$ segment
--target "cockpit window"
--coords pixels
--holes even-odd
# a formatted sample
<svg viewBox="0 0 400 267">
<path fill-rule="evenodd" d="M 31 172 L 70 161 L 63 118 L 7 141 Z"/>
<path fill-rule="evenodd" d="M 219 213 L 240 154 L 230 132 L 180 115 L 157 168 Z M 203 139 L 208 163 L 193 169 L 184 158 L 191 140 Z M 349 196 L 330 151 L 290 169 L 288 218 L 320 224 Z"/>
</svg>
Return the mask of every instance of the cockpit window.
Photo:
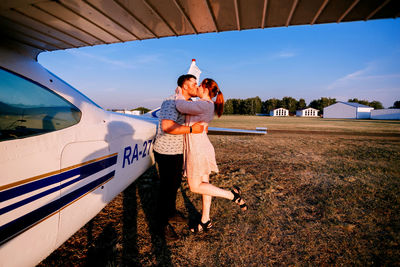
<svg viewBox="0 0 400 267">
<path fill-rule="evenodd" d="M 31 81 L 0 68 L 0 141 L 29 137 L 35 135 L 48 133 L 66 128 L 78 123 L 81 117 L 81 111 L 63 98 L 44 87 Z"/>
</svg>

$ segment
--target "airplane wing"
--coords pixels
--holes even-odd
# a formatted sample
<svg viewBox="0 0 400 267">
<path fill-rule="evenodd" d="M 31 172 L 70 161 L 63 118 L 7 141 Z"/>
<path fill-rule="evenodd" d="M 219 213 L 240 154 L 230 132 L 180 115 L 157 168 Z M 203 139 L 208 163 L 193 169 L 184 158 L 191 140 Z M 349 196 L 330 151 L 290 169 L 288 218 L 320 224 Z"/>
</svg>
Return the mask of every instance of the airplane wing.
<svg viewBox="0 0 400 267">
<path fill-rule="evenodd" d="M 256 130 L 240 129 L 228 128 L 212 127 L 208 127 L 208 134 L 211 135 L 265 135 L 267 132 L 267 128 L 263 127 L 257 127 Z M 159 114 L 160 108 L 157 108 L 144 114 L 142 116 L 154 118 L 158 118 Z"/>
<path fill-rule="evenodd" d="M 240 129 L 226 128 L 212 127 L 208 127 L 208 134 L 211 135 L 263 135 L 267 134 L 267 128 L 261 127 L 255 130 Z"/>
<path fill-rule="evenodd" d="M 6 0 L 0 2 L 0 29 L 2 36 L 26 45 L 33 50 L 33 56 L 43 51 L 48 51 L 148 39 L 215 32 L 289 26 L 296 25 L 307 25 L 391 18 L 396 18 L 400 16 L 400 4 L 398 0 L 309 0 L 305 1 L 293 0 L 165 0 L 56 0 L 22 0 L 14 1 Z"/>
<path fill-rule="evenodd" d="M 157 118 L 158 120 L 159 116 L 160 107 L 157 108 L 152 110 L 142 115 L 142 116 L 146 117 Z"/>
</svg>

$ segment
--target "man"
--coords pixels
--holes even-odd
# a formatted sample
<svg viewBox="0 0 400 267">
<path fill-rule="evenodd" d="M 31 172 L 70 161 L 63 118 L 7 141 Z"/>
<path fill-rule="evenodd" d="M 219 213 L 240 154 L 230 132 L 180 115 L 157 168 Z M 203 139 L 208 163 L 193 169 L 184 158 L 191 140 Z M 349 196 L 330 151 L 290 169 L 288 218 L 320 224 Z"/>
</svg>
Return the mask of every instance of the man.
<svg viewBox="0 0 400 267">
<path fill-rule="evenodd" d="M 196 124 L 192 126 L 184 126 L 185 116 L 177 111 L 175 105 L 175 95 L 172 95 L 166 99 L 162 103 L 159 115 L 159 125 L 156 138 L 154 145 L 154 152 L 156 164 L 157 164 L 160 178 L 160 188 L 157 206 L 159 230 L 163 232 L 167 238 L 174 239 L 178 237 L 173 228 L 168 221 L 173 218 L 178 219 L 179 215 L 176 209 L 176 196 L 182 180 L 183 152 L 183 134 L 192 133 L 200 133 L 204 131 L 204 126 L 200 124 Z M 196 77 L 190 74 L 179 76 L 177 84 L 192 97 L 197 96 L 197 84 Z"/>
</svg>

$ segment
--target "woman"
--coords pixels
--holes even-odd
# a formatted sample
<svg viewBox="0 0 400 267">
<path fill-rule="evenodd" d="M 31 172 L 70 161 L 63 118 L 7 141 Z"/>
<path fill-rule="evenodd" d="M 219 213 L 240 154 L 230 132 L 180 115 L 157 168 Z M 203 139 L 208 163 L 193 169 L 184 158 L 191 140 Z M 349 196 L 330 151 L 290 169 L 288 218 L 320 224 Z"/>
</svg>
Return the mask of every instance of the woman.
<svg viewBox="0 0 400 267">
<path fill-rule="evenodd" d="M 243 211 L 247 210 L 247 205 L 241 197 L 239 188 L 237 187 L 230 191 L 219 188 L 209 183 L 209 174 L 212 172 L 218 172 L 218 168 L 216 162 L 214 149 L 208 138 L 206 131 L 200 134 L 185 134 L 184 165 L 184 175 L 188 178 L 188 182 L 190 190 L 195 193 L 202 194 L 202 215 L 201 220 L 196 227 L 190 230 L 194 232 L 205 231 L 212 227 L 210 216 L 210 209 L 212 196 L 225 198 L 231 200 L 240 206 Z M 201 99 L 197 101 L 187 101 L 182 93 L 182 89 L 178 87 L 176 101 L 176 108 L 182 113 L 186 114 L 186 124 L 190 126 L 197 122 L 204 122 L 205 129 L 214 116 L 214 111 L 220 117 L 223 112 L 224 99 L 223 95 L 215 81 L 207 78 L 203 80 L 201 84 L 198 88 L 198 96 Z M 216 96 L 216 102 L 211 101 Z"/>
</svg>

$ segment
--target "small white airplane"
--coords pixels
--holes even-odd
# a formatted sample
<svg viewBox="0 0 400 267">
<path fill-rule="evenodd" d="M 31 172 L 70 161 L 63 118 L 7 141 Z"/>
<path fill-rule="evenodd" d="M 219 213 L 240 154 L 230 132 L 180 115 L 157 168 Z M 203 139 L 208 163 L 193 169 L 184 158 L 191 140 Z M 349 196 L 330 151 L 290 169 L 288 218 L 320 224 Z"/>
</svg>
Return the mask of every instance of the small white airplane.
<svg viewBox="0 0 400 267">
<path fill-rule="evenodd" d="M 157 125 L 157 118 L 124 115 L 103 110 L 82 94 L 43 68 L 34 60 L 26 57 L 13 50 L 0 49 L 1 66 L 0 71 L 0 117 L 0 167 L 1 171 L 0 200 L 0 266 L 11 266 L 34 265 L 59 246 L 93 217 L 107 204 L 153 164 L 152 148 Z"/>
<path fill-rule="evenodd" d="M 292 1 L 270 0 L 206 0 L 202 1 L 184 0 L 157 1 L 153 0 L 112 1 L 94 0 L 20 0 L 0 2 L 0 30 L 2 34 L 0 51 L 0 266 L 33 266 L 45 258 L 98 213 L 103 207 L 128 186 L 154 163 L 152 149 L 158 120 L 157 109 L 144 116 L 125 115 L 106 111 L 81 93 L 41 66 L 36 59 L 39 52 L 93 45 L 190 34 L 294 25 L 399 17 L 399 6 L 395 0 L 378 1 L 358 0 L 336 0 L 333 6 L 329 0 Z M 208 128 L 210 132 L 224 130 Z"/>
<path fill-rule="evenodd" d="M 0 167 L 2 171 L 0 190 L 0 263 L 4 266 L 36 264 L 64 242 L 92 218 L 108 203 L 142 174 L 154 163 L 152 148 L 158 122 L 159 108 L 141 116 L 116 113 L 104 110 L 78 91 L 44 68 L 34 60 L 19 53 L 13 49 L 0 48 L 1 65 L 0 70 Z M 209 132 L 236 134 L 265 134 L 265 131 L 213 128 L 209 127 Z M 17 251 L 23 251 L 23 257 L 9 257 Z"/>
</svg>

